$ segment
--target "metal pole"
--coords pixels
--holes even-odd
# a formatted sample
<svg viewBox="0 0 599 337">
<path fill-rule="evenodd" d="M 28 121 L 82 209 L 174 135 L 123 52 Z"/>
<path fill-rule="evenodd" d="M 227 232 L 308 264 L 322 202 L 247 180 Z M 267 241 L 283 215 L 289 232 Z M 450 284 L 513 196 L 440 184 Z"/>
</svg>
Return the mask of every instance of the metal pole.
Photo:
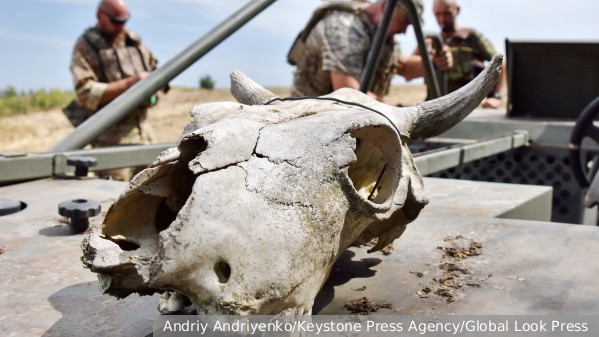
<svg viewBox="0 0 599 337">
<path fill-rule="evenodd" d="M 397 1 L 401 1 L 408 10 L 408 16 L 416 35 L 419 51 L 422 56 L 422 60 L 425 72 L 425 79 L 427 83 L 428 91 L 428 98 L 433 99 L 441 96 L 440 91 L 432 61 L 428 56 L 428 51 L 426 47 L 424 36 L 415 4 L 412 0 L 388 0 L 385 6 L 383 18 L 378 27 L 375 36 L 372 47 L 368 55 L 365 68 L 360 81 L 360 91 L 365 93 L 370 89 L 372 82 L 374 73 L 378 65 L 380 57 L 380 53 Z"/>
<path fill-rule="evenodd" d="M 151 95 L 167 85 L 167 83 L 258 14 L 277 0 L 254 0 L 243 7 L 173 58 L 167 63 L 153 72 L 146 78 L 136 84 L 96 113 L 50 149 L 49 152 L 67 151 L 82 148 L 111 126 L 115 124 L 129 112 L 139 106 L 143 100 L 149 99 Z"/>
<path fill-rule="evenodd" d="M 381 50 L 385 41 L 388 29 L 397 1 L 398 0 L 387 0 L 385 5 L 383 17 L 377 28 L 371 49 L 368 54 L 366 63 L 360 82 L 360 92 L 367 93 L 370 89 L 374 76 L 373 76 L 377 68 L 380 58 Z"/>
<path fill-rule="evenodd" d="M 435 72 L 438 85 L 440 89 L 440 95 L 442 96 L 448 94 L 448 89 L 447 70 L 441 70 L 437 69 Z M 432 39 L 433 47 L 439 54 L 443 48 L 444 44 L 441 34 L 430 34 L 426 37 Z"/>
<path fill-rule="evenodd" d="M 427 50 L 424 36 L 421 25 L 414 2 L 411 0 L 400 0 L 408 9 L 409 18 L 412 24 L 416 37 L 420 54 L 422 56 L 422 60 L 425 72 L 425 78 L 428 89 L 428 99 L 433 99 L 441 96 L 440 91 L 432 61 L 428 55 L 428 50 Z"/>
</svg>

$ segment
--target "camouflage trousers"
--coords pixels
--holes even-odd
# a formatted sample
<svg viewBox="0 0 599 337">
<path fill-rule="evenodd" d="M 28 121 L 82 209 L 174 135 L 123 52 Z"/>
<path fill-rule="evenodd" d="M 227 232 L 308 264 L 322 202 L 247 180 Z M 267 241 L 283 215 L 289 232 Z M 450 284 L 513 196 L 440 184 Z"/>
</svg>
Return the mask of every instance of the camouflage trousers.
<svg viewBox="0 0 599 337">
<path fill-rule="evenodd" d="M 90 143 L 93 148 L 117 146 L 120 145 L 143 145 L 153 143 L 155 138 L 152 128 L 147 119 L 147 108 L 136 110 L 108 129 Z M 96 176 L 103 179 L 110 179 L 124 181 L 128 181 L 136 174 L 141 171 L 144 167 L 135 167 L 133 168 L 124 168 L 95 171 Z"/>
</svg>

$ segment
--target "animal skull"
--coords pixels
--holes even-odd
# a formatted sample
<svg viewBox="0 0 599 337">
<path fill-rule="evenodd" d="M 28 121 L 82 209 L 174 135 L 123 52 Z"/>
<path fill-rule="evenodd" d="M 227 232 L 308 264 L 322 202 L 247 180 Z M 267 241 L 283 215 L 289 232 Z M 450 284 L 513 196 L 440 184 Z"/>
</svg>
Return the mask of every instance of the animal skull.
<svg viewBox="0 0 599 337">
<path fill-rule="evenodd" d="M 162 309 L 179 309 L 189 299 L 200 314 L 310 314 L 315 296 L 325 281 L 334 262 L 346 248 L 379 238 L 373 251 L 379 250 L 394 241 L 427 203 L 422 180 L 406 144 L 409 140 L 431 137 L 444 132 L 468 115 L 492 88 L 500 72 L 501 57 L 495 57 L 483 74 L 467 86 L 447 96 L 410 108 L 398 108 L 383 104 L 355 90 L 342 89 L 324 97 L 267 103 L 277 97 L 238 72 L 232 73 L 232 92 L 241 103 L 215 103 L 196 106 L 192 111 L 193 121 L 186 128 L 177 146 L 165 151 L 147 168 L 135 177 L 107 213 L 103 224 L 88 235 L 82 244 L 84 265 L 98 274 L 103 292 L 119 297 L 133 293 L 148 294 L 167 291 Z"/>
</svg>

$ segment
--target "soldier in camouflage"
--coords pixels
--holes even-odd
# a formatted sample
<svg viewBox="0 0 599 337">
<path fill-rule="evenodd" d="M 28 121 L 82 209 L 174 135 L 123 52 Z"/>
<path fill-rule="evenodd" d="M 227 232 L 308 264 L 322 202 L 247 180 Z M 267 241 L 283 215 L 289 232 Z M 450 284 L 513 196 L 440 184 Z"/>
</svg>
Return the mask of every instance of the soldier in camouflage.
<svg viewBox="0 0 599 337">
<path fill-rule="evenodd" d="M 312 18 L 293 45 L 288 56 L 289 64 L 296 65 L 291 96 L 315 96 L 324 95 L 342 87 L 359 89 L 361 76 L 371 47 L 378 23 L 382 20 L 386 0 L 379 0 L 374 3 L 363 1 L 330 1 L 316 10 Z M 374 76 L 373 83 L 368 95 L 380 100 L 387 94 L 393 74 L 400 74 L 408 79 L 423 76 L 424 72 L 420 56 L 406 57 L 393 39 L 394 34 L 404 33 L 409 25 L 407 10 L 399 1 L 391 21 L 379 64 Z M 451 54 L 448 49 L 433 60 L 438 67 L 446 69 L 451 66 Z M 420 16 L 423 9 L 421 0 L 414 0 Z"/>
<path fill-rule="evenodd" d="M 76 100 L 64 110 L 71 123 L 76 126 L 142 79 L 157 67 L 157 60 L 148 48 L 142 44 L 139 36 L 125 28 L 125 24 L 129 17 L 128 7 L 123 0 L 101 0 L 97 12 L 97 24 L 85 31 L 75 44 L 70 66 L 76 93 Z M 152 131 L 147 119 L 148 108 L 155 103 L 155 95 L 149 102 L 132 111 L 119 122 L 92 141 L 92 147 L 102 147 L 120 144 L 148 144 L 153 141 Z M 120 180 L 129 180 L 131 173 L 129 169 L 119 169 L 96 173 L 102 177 Z"/>
<path fill-rule="evenodd" d="M 453 56 L 454 66 L 448 70 L 448 92 L 455 91 L 473 79 L 484 67 L 484 62 L 491 60 L 493 56 L 497 53 L 490 41 L 479 32 L 474 29 L 457 26 L 456 18 L 460 11 L 460 8 L 456 0 L 434 0 L 433 7 L 434 14 L 439 25 L 442 30 L 441 34 L 445 44 L 450 47 Z M 497 108 L 502 105 L 501 94 L 502 90 L 505 84 L 505 73 L 504 71 L 495 88 L 483 103 L 483 107 L 492 108 Z"/>
</svg>

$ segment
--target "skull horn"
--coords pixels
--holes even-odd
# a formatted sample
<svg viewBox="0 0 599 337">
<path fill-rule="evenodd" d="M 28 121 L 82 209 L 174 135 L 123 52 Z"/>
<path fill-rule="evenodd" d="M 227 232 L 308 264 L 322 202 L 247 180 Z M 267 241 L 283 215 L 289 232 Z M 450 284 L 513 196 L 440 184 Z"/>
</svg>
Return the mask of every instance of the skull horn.
<svg viewBox="0 0 599 337">
<path fill-rule="evenodd" d="M 235 70 L 230 74 L 231 84 L 231 93 L 240 103 L 248 105 L 258 105 L 263 104 L 273 99 L 278 98 L 278 96 L 258 84 L 240 71 Z"/>
<path fill-rule="evenodd" d="M 496 55 L 482 73 L 465 86 L 452 93 L 433 100 L 422 103 L 417 106 L 411 133 L 411 139 L 422 139 L 436 136 L 448 130 L 462 120 L 476 108 L 480 103 L 494 87 L 499 77 L 501 71 L 503 55 Z"/>
</svg>

